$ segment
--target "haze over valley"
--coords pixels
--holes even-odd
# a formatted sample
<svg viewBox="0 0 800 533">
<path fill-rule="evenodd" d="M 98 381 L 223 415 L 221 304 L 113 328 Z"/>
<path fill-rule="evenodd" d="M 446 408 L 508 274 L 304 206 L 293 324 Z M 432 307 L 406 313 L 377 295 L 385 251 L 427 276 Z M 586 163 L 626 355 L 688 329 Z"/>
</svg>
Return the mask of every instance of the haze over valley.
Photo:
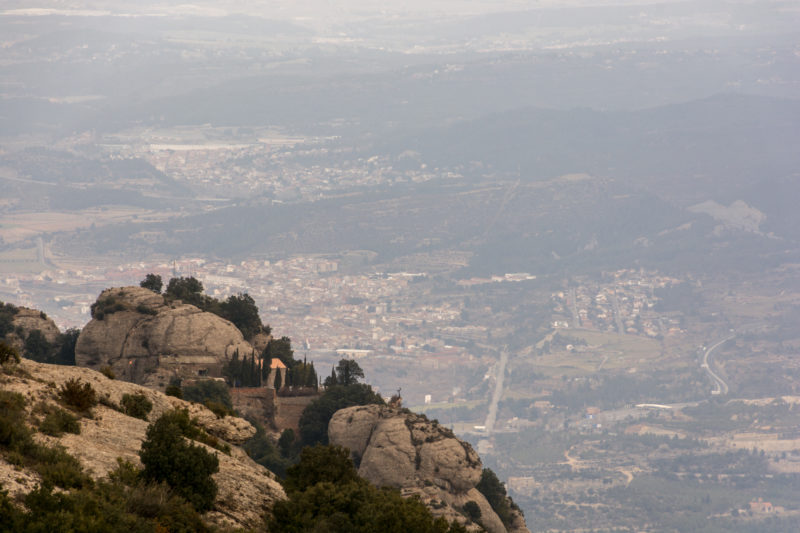
<svg viewBox="0 0 800 533">
<path fill-rule="evenodd" d="M 196 277 L 214 299 L 248 293 L 274 334 L 291 338 L 295 356 L 312 360 L 322 376 L 343 357 L 357 360 L 371 385 L 385 398 L 401 390 L 404 406 L 424 413 L 472 444 L 521 508 L 530 531 L 793 531 L 800 514 L 800 213 L 800 4 L 793 1 L 698 0 L 528 1 L 338 2 L 56 2 L 4 2 L 0 16 L 0 301 L 43 310 L 61 329 L 85 327 L 98 294 L 110 287 L 136 285 L 148 275 Z"/>
</svg>

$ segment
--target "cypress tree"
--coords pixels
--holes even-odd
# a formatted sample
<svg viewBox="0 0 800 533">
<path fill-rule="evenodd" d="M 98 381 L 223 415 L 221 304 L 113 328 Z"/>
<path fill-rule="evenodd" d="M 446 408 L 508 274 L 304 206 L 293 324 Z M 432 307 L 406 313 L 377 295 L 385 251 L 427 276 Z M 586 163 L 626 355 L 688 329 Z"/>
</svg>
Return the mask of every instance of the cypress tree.
<svg viewBox="0 0 800 533">
<path fill-rule="evenodd" d="M 312 360 L 310 375 L 311 373 L 310 380 L 310 386 L 314 388 L 314 390 L 318 390 L 318 378 L 317 374 L 315 370 L 313 361 Z"/>
<path fill-rule="evenodd" d="M 248 386 L 253 387 L 257 381 L 254 354 L 251 354 L 248 369 Z"/>
</svg>

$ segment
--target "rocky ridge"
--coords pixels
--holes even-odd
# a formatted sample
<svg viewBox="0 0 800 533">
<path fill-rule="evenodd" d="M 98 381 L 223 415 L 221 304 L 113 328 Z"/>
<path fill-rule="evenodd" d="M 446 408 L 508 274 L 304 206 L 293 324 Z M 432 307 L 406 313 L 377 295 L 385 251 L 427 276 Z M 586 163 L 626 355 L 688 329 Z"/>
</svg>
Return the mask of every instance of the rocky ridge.
<svg viewBox="0 0 800 533">
<path fill-rule="evenodd" d="M 376 485 L 399 488 L 405 496 L 416 495 L 438 516 L 465 524 L 470 530 L 478 530 L 479 526 L 468 521 L 461 510 L 468 501 L 476 502 L 481 511 L 480 526 L 491 533 L 513 532 L 518 533 L 528 532 L 523 516 L 515 511 L 511 526 L 507 529 L 487 500 L 476 487 L 481 478 L 482 465 L 479 457 L 469 444 L 459 439 L 448 429 L 425 417 L 400 408 L 374 405 L 345 408 L 335 413 L 329 424 L 330 443 L 348 448 L 358 468 L 358 474 Z"/>
<path fill-rule="evenodd" d="M 177 301 L 166 303 L 161 295 L 140 287 L 109 288 L 100 294 L 95 305 L 94 318 L 83 328 L 77 342 L 75 354 L 76 365 L 98 369 L 108 365 L 121 379 L 163 390 L 170 379 L 196 376 L 203 373 L 218 374 L 224 362 L 238 350 L 241 355 L 248 355 L 254 351 L 253 346 L 244 339 L 240 331 L 230 322 L 212 313 L 205 312 L 194 306 Z"/>
<path fill-rule="evenodd" d="M 219 458 L 219 471 L 213 476 L 219 489 L 213 510 L 204 515 L 205 520 L 221 527 L 234 529 L 260 527 L 262 516 L 277 500 L 286 499 L 283 489 L 270 471 L 254 462 L 237 444 L 243 443 L 255 434 L 256 430 L 250 423 L 242 419 L 228 416 L 220 418 L 201 405 L 184 401 L 136 384 L 110 379 L 98 372 L 85 368 L 43 364 L 23 359 L 16 373 L 9 375 L 0 375 L 3 389 L 20 393 L 25 397 L 30 420 L 36 420 L 32 408 L 40 403 L 56 405 L 58 388 L 71 377 L 93 385 L 101 403 L 92 409 L 92 418 L 81 418 L 80 423 L 80 434 L 66 434 L 58 438 L 37 434 L 36 438 L 49 444 L 59 444 L 80 461 L 86 472 L 96 479 L 103 478 L 116 467 L 118 457 L 140 465 L 138 454 L 149 422 L 128 416 L 110 406 L 119 405 L 124 394 L 144 394 L 154 405 L 147 419 L 153 421 L 166 411 L 177 408 L 187 409 L 191 417 L 208 433 L 232 445 L 229 456 L 197 442 Z M 0 485 L 12 495 L 29 492 L 40 482 L 37 474 L 14 466 L 0 459 Z"/>
</svg>

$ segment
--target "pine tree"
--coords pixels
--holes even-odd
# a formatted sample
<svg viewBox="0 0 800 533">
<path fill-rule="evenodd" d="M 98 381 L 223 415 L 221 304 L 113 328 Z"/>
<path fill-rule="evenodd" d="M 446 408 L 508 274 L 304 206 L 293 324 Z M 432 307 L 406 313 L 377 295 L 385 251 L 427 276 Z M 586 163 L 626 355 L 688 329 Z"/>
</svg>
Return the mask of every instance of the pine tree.
<svg viewBox="0 0 800 533">
<path fill-rule="evenodd" d="M 275 369 L 274 388 L 278 391 L 281 387 L 281 381 L 280 370 L 281 369 L 277 368 Z"/>
</svg>

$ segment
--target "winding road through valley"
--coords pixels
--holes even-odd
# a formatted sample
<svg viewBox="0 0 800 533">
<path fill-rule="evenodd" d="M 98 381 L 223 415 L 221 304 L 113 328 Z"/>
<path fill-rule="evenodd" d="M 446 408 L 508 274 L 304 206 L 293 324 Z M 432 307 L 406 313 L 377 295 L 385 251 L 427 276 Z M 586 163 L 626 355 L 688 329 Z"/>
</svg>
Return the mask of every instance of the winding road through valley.
<svg viewBox="0 0 800 533">
<path fill-rule="evenodd" d="M 719 341 L 705 350 L 702 366 L 709 375 L 714 385 L 712 392 L 713 395 L 728 395 L 729 388 L 725 381 L 711 369 L 713 351 L 726 342 L 736 337 L 736 335 L 732 335 Z"/>
</svg>

